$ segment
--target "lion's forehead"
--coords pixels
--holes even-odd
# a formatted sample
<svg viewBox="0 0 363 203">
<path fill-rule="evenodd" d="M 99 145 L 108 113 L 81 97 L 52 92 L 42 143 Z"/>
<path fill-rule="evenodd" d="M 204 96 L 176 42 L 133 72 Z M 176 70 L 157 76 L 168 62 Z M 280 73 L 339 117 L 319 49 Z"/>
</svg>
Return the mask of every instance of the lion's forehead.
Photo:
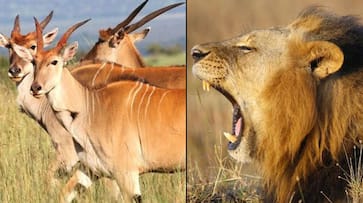
<svg viewBox="0 0 363 203">
<path fill-rule="evenodd" d="M 231 44 L 232 43 L 238 46 L 246 45 L 255 46 L 261 46 L 261 48 L 271 46 L 273 45 L 277 47 L 282 45 L 281 42 L 288 40 L 288 37 L 290 33 L 288 29 L 282 28 L 269 28 L 271 29 L 256 30 L 246 34 L 242 35 L 231 40 Z"/>
</svg>

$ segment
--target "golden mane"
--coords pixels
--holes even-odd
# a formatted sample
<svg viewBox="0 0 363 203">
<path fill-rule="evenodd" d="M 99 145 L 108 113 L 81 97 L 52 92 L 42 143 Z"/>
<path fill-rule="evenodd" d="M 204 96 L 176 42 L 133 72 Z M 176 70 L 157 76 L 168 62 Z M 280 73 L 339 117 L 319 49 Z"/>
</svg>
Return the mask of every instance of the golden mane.
<svg viewBox="0 0 363 203">
<path fill-rule="evenodd" d="M 351 16 L 337 16 L 326 11 L 319 7 L 310 7 L 301 13 L 297 20 L 288 26 L 292 32 L 297 32 L 296 36 L 289 38 L 289 59 L 285 63 L 286 69 L 270 79 L 269 88 L 265 89 L 263 96 L 266 103 L 261 106 L 267 114 L 264 121 L 269 128 L 264 132 L 270 139 L 265 139 L 259 145 L 257 155 L 261 165 L 263 175 L 266 179 L 267 186 L 270 194 L 274 193 L 275 199 L 269 201 L 285 202 L 305 198 L 305 202 L 314 202 L 321 201 L 319 194 L 311 195 L 308 188 L 317 187 L 330 195 L 341 195 L 344 191 L 333 191 L 329 182 L 333 185 L 339 185 L 344 187 L 347 183 L 337 177 L 344 172 L 336 166 L 337 162 L 346 169 L 345 150 L 351 157 L 353 146 L 363 139 L 363 32 L 363 28 L 358 22 L 358 18 Z M 303 70 L 305 48 L 302 41 L 316 41 L 318 40 L 329 41 L 339 46 L 343 53 L 345 59 L 341 69 L 337 72 L 317 82 Z M 301 187 L 303 191 L 303 197 L 296 193 Z M 323 187 L 320 182 L 325 178 L 330 180 L 325 180 Z"/>
</svg>

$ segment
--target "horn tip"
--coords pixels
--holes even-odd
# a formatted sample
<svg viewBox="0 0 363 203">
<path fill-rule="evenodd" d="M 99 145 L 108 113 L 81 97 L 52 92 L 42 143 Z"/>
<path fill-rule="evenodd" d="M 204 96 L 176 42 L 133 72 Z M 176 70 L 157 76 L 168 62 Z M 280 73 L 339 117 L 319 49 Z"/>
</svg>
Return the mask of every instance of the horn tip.
<svg viewBox="0 0 363 203">
<path fill-rule="evenodd" d="M 49 14 L 48 15 L 51 19 L 53 16 L 54 10 L 51 10 Z"/>
<path fill-rule="evenodd" d="M 173 4 L 174 8 L 175 7 L 185 4 L 185 2 L 181 2 Z"/>
<path fill-rule="evenodd" d="M 36 24 L 38 24 L 38 20 L 37 19 L 34 15 L 33 18 Z"/>
<path fill-rule="evenodd" d="M 82 25 L 90 21 L 92 19 L 90 18 L 87 19 L 82 22 Z"/>
</svg>

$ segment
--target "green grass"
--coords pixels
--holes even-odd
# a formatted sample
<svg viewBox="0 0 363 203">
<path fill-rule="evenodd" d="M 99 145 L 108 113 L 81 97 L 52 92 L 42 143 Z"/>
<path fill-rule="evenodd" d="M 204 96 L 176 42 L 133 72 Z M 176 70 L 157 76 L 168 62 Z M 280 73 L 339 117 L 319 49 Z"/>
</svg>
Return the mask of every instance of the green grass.
<svg viewBox="0 0 363 203">
<path fill-rule="evenodd" d="M 175 55 L 163 55 L 149 56 L 144 58 L 144 60 L 147 65 L 156 66 L 176 65 L 181 65 L 185 64 L 186 59 L 186 55 L 185 52 L 180 53 Z"/>
<path fill-rule="evenodd" d="M 60 194 L 60 190 L 69 177 L 65 176 L 61 176 L 59 186 L 52 186 L 47 181 L 46 175 L 49 164 L 55 159 L 55 153 L 48 135 L 45 132 L 38 124 L 23 113 L 19 112 L 18 107 L 15 101 L 16 96 L 15 85 L 7 77 L 8 58 L 0 57 L 0 180 L 0 202 L 4 203 L 33 202 L 41 203 L 58 202 L 58 198 Z M 144 202 L 185 202 L 186 190 L 186 172 L 170 174 L 145 174 L 141 176 L 141 190 Z M 81 195 L 77 198 L 75 202 L 113 202 L 109 194 L 102 181 L 96 181 L 89 190 L 82 191 Z"/>
</svg>

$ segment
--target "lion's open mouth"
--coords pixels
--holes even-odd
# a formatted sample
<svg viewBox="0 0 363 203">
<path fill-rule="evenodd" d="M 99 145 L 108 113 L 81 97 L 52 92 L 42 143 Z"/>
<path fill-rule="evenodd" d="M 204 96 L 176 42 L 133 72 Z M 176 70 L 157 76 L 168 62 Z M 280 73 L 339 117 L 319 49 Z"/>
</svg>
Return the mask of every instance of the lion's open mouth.
<svg viewBox="0 0 363 203">
<path fill-rule="evenodd" d="M 204 80 L 202 80 L 203 88 L 203 90 L 208 91 L 210 90 L 210 86 L 211 86 L 226 97 L 232 104 L 233 108 L 232 127 L 232 133 L 224 132 L 224 136 L 228 139 L 228 148 L 229 150 L 233 150 L 237 148 L 241 141 L 244 124 L 243 115 L 240 106 L 230 93 L 219 86 L 211 84 L 208 82 Z"/>
</svg>

